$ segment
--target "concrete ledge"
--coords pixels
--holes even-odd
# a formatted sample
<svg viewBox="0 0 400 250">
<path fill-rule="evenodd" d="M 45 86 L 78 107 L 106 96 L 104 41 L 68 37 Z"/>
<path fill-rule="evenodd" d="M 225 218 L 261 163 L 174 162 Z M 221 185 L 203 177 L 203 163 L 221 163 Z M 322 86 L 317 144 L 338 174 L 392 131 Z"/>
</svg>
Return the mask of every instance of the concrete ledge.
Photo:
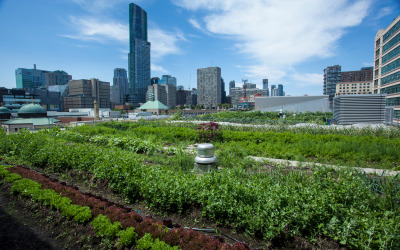
<svg viewBox="0 0 400 250">
<path fill-rule="evenodd" d="M 350 167 L 344 166 L 338 166 L 325 164 L 310 162 L 303 162 L 286 160 L 260 157 L 249 156 L 249 158 L 251 158 L 259 162 L 270 162 L 282 165 L 296 167 L 305 167 L 322 166 L 331 167 L 335 169 L 351 168 L 367 174 L 375 174 L 381 176 L 381 175 L 388 176 L 395 176 L 400 173 L 400 171 L 395 171 L 379 169 L 367 168 Z"/>
</svg>

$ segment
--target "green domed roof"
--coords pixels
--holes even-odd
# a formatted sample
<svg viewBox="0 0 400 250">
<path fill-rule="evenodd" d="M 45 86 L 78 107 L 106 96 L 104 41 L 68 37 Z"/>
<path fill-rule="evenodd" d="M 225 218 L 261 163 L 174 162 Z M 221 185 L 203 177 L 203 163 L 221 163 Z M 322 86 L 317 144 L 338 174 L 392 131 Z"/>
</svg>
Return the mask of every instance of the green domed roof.
<svg viewBox="0 0 400 250">
<path fill-rule="evenodd" d="M 2 114 L 7 113 L 7 114 L 11 113 L 9 109 L 3 106 L 4 107 L 0 107 L 0 114 Z"/>
<path fill-rule="evenodd" d="M 33 104 L 29 104 L 25 105 L 19 109 L 18 114 L 47 114 L 47 112 L 41 105 L 35 104 L 31 103 Z"/>
</svg>

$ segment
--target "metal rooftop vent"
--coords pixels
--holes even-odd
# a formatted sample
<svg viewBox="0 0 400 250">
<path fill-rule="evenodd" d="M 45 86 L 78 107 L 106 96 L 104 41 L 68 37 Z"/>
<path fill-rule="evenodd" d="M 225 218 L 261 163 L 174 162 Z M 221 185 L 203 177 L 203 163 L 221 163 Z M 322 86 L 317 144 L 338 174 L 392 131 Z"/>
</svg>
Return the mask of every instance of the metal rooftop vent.
<svg viewBox="0 0 400 250">
<path fill-rule="evenodd" d="M 195 168 L 203 172 L 208 172 L 213 169 L 215 168 L 215 164 L 217 160 L 216 156 L 214 156 L 214 147 L 212 144 L 208 143 L 203 143 L 205 144 L 199 144 L 198 147 L 198 153 L 196 157 L 195 158 Z"/>
</svg>

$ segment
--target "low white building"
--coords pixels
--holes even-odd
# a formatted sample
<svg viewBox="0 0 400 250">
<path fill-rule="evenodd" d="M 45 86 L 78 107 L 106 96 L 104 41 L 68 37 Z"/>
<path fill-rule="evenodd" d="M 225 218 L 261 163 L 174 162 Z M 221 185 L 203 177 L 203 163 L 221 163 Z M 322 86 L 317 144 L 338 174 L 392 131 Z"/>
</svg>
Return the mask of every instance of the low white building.
<svg viewBox="0 0 400 250">
<path fill-rule="evenodd" d="M 321 96 L 282 96 L 264 97 L 266 96 L 259 97 L 255 97 L 255 110 L 263 112 L 273 112 L 281 110 L 284 112 L 297 112 L 301 113 L 310 112 L 333 112 L 329 107 L 329 95 L 323 95 Z"/>
</svg>

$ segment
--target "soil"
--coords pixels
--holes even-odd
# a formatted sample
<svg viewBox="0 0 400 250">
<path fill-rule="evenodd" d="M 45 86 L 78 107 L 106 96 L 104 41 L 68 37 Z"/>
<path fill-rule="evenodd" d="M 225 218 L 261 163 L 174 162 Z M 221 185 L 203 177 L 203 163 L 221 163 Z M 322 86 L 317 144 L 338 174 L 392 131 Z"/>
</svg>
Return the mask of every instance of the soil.
<svg viewBox="0 0 400 250">
<path fill-rule="evenodd" d="M 58 212 L 31 200 L 10 194 L 11 184 L 0 184 L 0 245 L 2 249 L 77 249 L 98 248 L 95 246 L 100 246 L 101 240 L 96 237 L 94 229 L 89 225 L 80 225 L 66 219 Z"/>
<path fill-rule="evenodd" d="M 0 184 L 0 246 L 5 246 L 4 249 L 19 249 L 23 248 L 34 249 L 87 249 L 112 248 L 114 244 L 96 237 L 93 227 L 88 224 L 81 225 L 66 219 L 58 212 L 24 198 L 10 194 L 10 184 Z M 259 238 L 248 236 L 229 227 L 223 227 L 214 223 L 201 215 L 201 208 L 192 207 L 183 214 L 162 214 L 149 208 L 143 203 L 127 204 L 124 199 L 118 196 L 109 189 L 107 181 L 103 181 L 94 177 L 91 173 L 85 172 L 71 171 L 61 175 L 56 173 L 47 174 L 51 177 L 78 187 L 81 192 L 90 192 L 114 202 L 131 208 L 144 215 L 151 215 L 159 220 L 170 219 L 174 222 L 185 227 L 215 229 L 229 244 L 238 241 L 245 242 L 253 248 L 260 249 L 345 249 L 341 245 L 331 239 L 317 238 L 313 245 L 307 238 L 290 236 L 284 232 L 273 241 L 269 242 Z M 40 168 L 35 170 L 44 173 Z M 217 233 L 210 233 L 211 236 Z"/>
</svg>

